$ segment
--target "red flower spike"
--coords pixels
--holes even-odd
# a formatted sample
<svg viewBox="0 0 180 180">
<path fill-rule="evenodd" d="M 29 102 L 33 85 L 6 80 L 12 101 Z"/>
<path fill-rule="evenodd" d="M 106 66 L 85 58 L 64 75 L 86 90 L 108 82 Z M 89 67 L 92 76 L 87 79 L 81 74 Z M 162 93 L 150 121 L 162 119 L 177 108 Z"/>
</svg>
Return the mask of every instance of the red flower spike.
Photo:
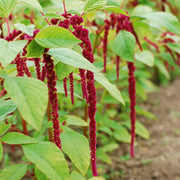
<svg viewBox="0 0 180 180">
<path fill-rule="evenodd" d="M 135 68 L 134 63 L 130 62 L 128 62 L 129 76 L 128 80 L 129 84 L 129 90 L 130 106 L 130 111 L 131 127 L 131 136 L 130 153 L 132 158 L 134 158 L 134 148 L 135 134 L 135 130 L 136 114 L 135 108 L 136 102 L 136 90 L 135 86 L 136 82 L 134 74 L 135 70 Z"/>
<path fill-rule="evenodd" d="M 79 69 L 81 81 L 81 86 L 84 100 L 85 98 L 86 100 L 87 104 L 88 102 L 88 94 L 87 90 L 86 79 L 85 70 L 83 69 Z"/>
<path fill-rule="evenodd" d="M 52 111 L 51 113 L 52 117 L 53 126 L 54 142 L 60 149 L 61 150 L 60 130 L 58 116 L 59 118 L 58 111 L 58 103 L 57 94 L 57 90 L 55 86 L 56 86 L 56 76 L 55 74 L 53 60 L 52 60 L 50 55 L 45 54 L 43 55 L 45 63 L 45 64 L 47 75 L 47 80 L 49 97 L 49 101 L 51 105 Z"/>
<path fill-rule="evenodd" d="M 64 89 L 65 93 L 65 97 L 67 97 L 68 96 L 67 91 L 67 79 L 66 76 L 63 80 Z"/>
<path fill-rule="evenodd" d="M 105 73 L 106 71 L 107 57 L 107 49 L 108 35 L 110 28 L 111 22 L 107 20 L 105 20 L 106 26 L 105 24 L 105 29 L 103 43 L 103 49 L 104 63 L 104 68 L 103 72 Z"/>
<path fill-rule="evenodd" d="M 24 76 L 24 67 L 23 58 L 22 60 L 19 53 L 15 59 L 15 61 L 17 69 L 17 76 Z"/>
<path fill-rule="evenodd" d="M 119 71 L 120 61 L 120 57 L 118 56 L 116 56 L 116 71 L 117 79 L 119 79 Z"/>
<path fill-rule="evenodd" d="M 36 66 L 36 71 L 37 79 L 41 80 L 41 76 L 40 63 L 40 58 L 34 58 L 35 68 Z"/>
<path fill-rule="evenodd" d="M 144 41 L 145 40 L 150 44 L 156 49 L 157 53 L 161 53 L 160 52 L 158 45 L 149 40 L 147 37 L 144 37 Z"/>
<path fill-rule="evenodd" d="M 74 81 L 73 77 L 73 73 L 70 73 L 69 78 L 70 82 L 70 86 L 71 100 L 72 104 L 74 104 L 74 86 L 73 81 Z"/>
<path fill-rule="evenodd" d="M 41 79 L 41 81 L 44 81 L 46 77 L 46 67 L 44 65 L 42 68 Z"/>
</svg>

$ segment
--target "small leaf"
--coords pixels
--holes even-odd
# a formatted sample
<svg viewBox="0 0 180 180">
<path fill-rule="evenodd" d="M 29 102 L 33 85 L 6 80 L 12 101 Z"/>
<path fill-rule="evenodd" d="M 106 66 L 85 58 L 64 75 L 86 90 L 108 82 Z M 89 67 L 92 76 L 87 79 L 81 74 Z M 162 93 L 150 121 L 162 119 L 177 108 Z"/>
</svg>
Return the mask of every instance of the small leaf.
<svg viewBox="0 0 180 180">
<path fill-rule="evenodd" d="M 116 13 L 123 14 L 127 16 L 129 16 L 125 11 L 116 6 L 104 6 L 100 9 L 105 10 L 106 10 Z"/>
<path fill-rule="evenodd" d="M 21 144 L 25 144 L 38 143 L 38 140 L 35 139 L 29 136 L 25 135 L 21 133 L 15 132 L 10 132 L 3 136 L 1 140 L 6 143 L 9 144 L 18 144 L 16 145 Z"/>
<path fill-rule="evenodd" d="M 134 62 L 134 58 L 135 46 L 136 41 L 135 38 L 132 33 L 131 33 L 127 31 L 123 30 L 119 32 L 115 39 L 113 46 L 113 50 L 115 53 L 117 55 L 124 59 L 124 60 Z"/>
<path fill-rule="evenodd" d="M 57 76 L 59 80 L 61 80 L 65 78 L 66 77 L 76 69 L 72 66 L 65 64 L 61 62 L 58 62 L 55 67 Z"/>
<path fill-rule="evenodd" d="M 135 54 L 135 58 L 136 60 L 141 62 L 151 67 L 153 67 L 154 63 L 154 57 L 152 53 L 149 51 L 145 50 L 141 52 L 138 52 Z"/>
<path fill-rule="evenodd" d="M 42 55 L 43 51 L 44 53 L 44 48 L 41 46 L 37 44 L 35 40 L 33 40 L 28 44 L 27 49 L 27 57 L 37 58 Z"/>
<path fill-rule="evenodd" d="M 65 120 L 67 125 L 71 125 L 82 126 L 89 126 L 89 124 L 87 122 L 80 118 L 76 116 L 69 115 L 63 116 L 68 119 Z"/>
<path fill-rule="evenodd" d="M 113 137 L 114 136 L 116 140 L 127 143 L 130 143 L 131 139 L 131 135 L 129 133 L 126 129 L 122 127 L 121 129 L 117 130 L 116 129 L 113 133 Z"/>
<path fill-rule="evenodd" d="M 81 55 L 75 51 L 71 49 L 65 48 L 52 48 L 54 49 L 50 49 L 47 53 L 48 54 L 55 58 L 56 60 L 66 64 L 74 67 L 88 70 L 94 72 L 98 72 L 99 70 L 91 63 Z"/>
<path fill-rule="evenodd" d="M 167 43 L 167 46 L 172 50 L 180 54 L 180 44 L 176 43 Z"/>
<path fill-rule="evenodd" d="M 43 12 L 43 9 L 38 1 L 39 0 L 17 0 L 18 3 L 23 5 L 31 9 L 32 9 L 36 10 L 40 12 Z"/>
<path fill-rule="evenodd" d="M 9 42 L 3 39 L 0 39 L 0 61 L 3 67 L 5 67 L 12 62 L 24 47 L 27 43 L 29 41 L 23 40 Z"/>
<path fill-rule="evenodd" d="M 1 125 L 0 123 L 0 135 L 2 136 L 11 126 L 11 124 L 6 124 L 4 121 Z"/>
<path fill-rule="evenodd" d="M 29 36 L 33 36 L 33 32 L 35 27 L 35 25 L 31 24 L 32 25 L 25 26 L 25 25 L 21 23 L 17 23 L 13 26 L 15 26 L 15 28 L 21 31 L 26 34 L 31 35 Z"/>
<path fill-rule="evenodd" d="M 97 153 L 97 158 L 104 162 L 108 164 L 112 164 L 112 161 L 109 155 L 106 154 L 102 149 L 98 149 L 96 155 Z"/>
<path fill-rule="evenodd" d="M 26 157 L 30 162 L 34 163 L 36 167 L 50 179 L 55 180 L 69 180 L 69 171 L 68 166 L 63 154 L 58 147 L 54 144 L 50 142 L 41 142 L 36 144 L 22 145 L 23 149 L 24 152 Z"/>
<path fill-rule="evenodd" d="M 3 155 L 3 147 L 1 141 L 0 143 L 0 162 L 1 162 Z"/>
<path fill-rule="evenodd" d="M 99 73 L 95 73 L 94 76 L 95 80 L 99 83 L 105 88 L 106 88 L 106 89 L 111 95 L 112 96 L 117 100 L 123 104 L 125 104 L 120 92 L 117 87 L 118 86 L 114 86 L 116 85 L 110 83 L 108 80 L 103 74 Z"/>
<path fill-rule="evenodd" d="M 86 180 L 85 177 L 83 177 L 80 173 L 76 171 L 72 171 L 70 178 L 70 180 Z"/>
<path fill-rule="evenodd" d="M 37 179 L 40 180 L 48 180 L 48 178 L 35 166 L 34 170 L 35 168 L 35 174 Z"/>
<path fill-rule="evenodd" d="M 84 11 L 87 12 L 88 12 L 100 9 L 102 7 L 106 4 L 107 0 L 87 0 L 86 2 Z"/>
<path fill-rule="evenodd" d="M 12 165 L 8 167 L 7 167 L 4 169 L 3 170 L 0 174 L 0 179 L 3 180 L 20 180 L 26 173 L 27 169 L 27 165 L 25 164 L 14 164 L 16 165 Z"/>
<path fill-rule="evenodd" d="M 74 36 L 70 31 L 64 28 L 56 26 L 50 26 L 43 28 L 35 37 L 35 41 L 41 46 L 47 48 L 53 48 L 66 47 L 70 47 L 76 44 L 81 43 L 81 41 Z"/>
<path fill-rule="evenodd" d="M 77 168 L 83 175 L 86 175 L 87 171 L 89 167 L 90 161 L 90 152 L 89 145 L 88 141 L 86 137 L 76 132 L 66 128 L 64 132 L 63 131 L 61 135 L 62 145 L 62 151 L 66 153 L 73 163 Z"/>
<path fill-rule="evenodd" d="M 14 103 L 18 106 L 18 109 L 20 113 L 24 120 L 28 122 L 31 126 L 38 130 L 41 128 L 41 124 L 46 111 L 48 100 L 48 93 L 47 86 L 41 81 L 33 78 L 23 77 L 15 77 L 11 78 L 7 78 L 4 83 L 4 86 L 9 95 Z"/>
<path fill-rule="evenodd" d="M 10 100 L 3 100 L 5 101 L 0 101 L 0 121 L 3 121 L 6 117 L 7 115 L 15 111 L 17 107 L 16 104 L 15 104 Z"/>
</svg>

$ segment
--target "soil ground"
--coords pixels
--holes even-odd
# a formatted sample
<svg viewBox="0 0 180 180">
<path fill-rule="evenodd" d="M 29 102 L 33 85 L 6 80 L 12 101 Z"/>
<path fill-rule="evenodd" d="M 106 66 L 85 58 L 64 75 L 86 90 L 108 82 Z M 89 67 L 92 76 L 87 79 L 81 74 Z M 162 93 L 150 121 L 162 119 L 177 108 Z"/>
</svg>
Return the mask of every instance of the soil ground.
<svg viewBox="0 0 180 180">
<path fill-rule="evenodd" d="M 111 157 L 113 162 L 111 166 L 106 166 L 104 173 L 109 174 L 109 178 L 107 179 L 114 180 L 174 180 L 180 180 L 180 93 L 180 77 L 175 80 L 167 86 L 161 86 L 158 92 L 153 93 L 149 94 L 148 101 L 141 106 L 158 117 L 158 121 L 148 120 L 142 117 L 138 118 L 146 127 L 150 133 L 150 140 L 144 140 L 138 137 L 137 138 L 137 142 L 138 144 L 135 148 L 135 158 L 123 161 L 119 158 L 128 154 L 129 154 L 129 144 L 124 144 L 120 145 L 120 148 L 113 152 L 112 151 Z"/>
</svg>

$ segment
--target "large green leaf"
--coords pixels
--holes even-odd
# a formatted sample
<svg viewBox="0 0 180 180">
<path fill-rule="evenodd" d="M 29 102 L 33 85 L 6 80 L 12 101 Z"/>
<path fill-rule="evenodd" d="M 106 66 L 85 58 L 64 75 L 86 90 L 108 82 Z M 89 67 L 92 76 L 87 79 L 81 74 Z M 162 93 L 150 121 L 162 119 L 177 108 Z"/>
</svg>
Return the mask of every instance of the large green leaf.
<svg viewBox="0 0 180 180">
<path fill-rule="evenodd" d="M 24 47 L 27 43 L 29 41 L 24 40 L 16 41 L 9 42 L 3 39 L 0 39 L 0 62 L 4 67 L 11 63 L 16 57 Z"/>
<path fill-rule="evenodd" d="M 38 180 L 48 180 L 48 178 L 36 167 L 34 168 L 36 177 Z"/>
<path fill-rule="evenodd" d="M 26 26 L 24 24 L 20 23 L 17 23 L 13 26 L 15 26 L 15 28 L 21 31 L 26 34 L 31 35 L 29 36 L 33 36 L 33 31 L 35 27 L 35 25 L 33 24 Z"/>
<path fill-rule="evenodd" d="M 76 132 L 66 128 L 64 132 L 61 134 L 62 146 L 63 152 L 65 152 L 77 168 L 83 175 L 86 175 L 87 171 L 89 167 L 90 161 L 90 152 L 89 145 L 88 141 L 86 137 Z"/>
<path fill-rule="evenodd" d="M 138 61 L 139 61 L 151 67 L 153 67 L 154 63 L 154 58 L 153 54 L 149 51 L 147 50 L 143 50 L 145 51 L 140 52 L 142 51 L 136 53 L 135 55 L 135 59 Z"/>
<path fill-rule="evenodd" d="M 106 10 L 116 13 L 123 14 L 129 16 L 126 11 L 123 10 L 116 6 L 104 6 L 100 9 L 105 10 Z"/>
<path fill-rule="evenodd" d="M 52 48 L 54 49 L 50 49 L 47 53 L 57 60 L 58 61 L 59 61 L 68 65 L 78 68 L 89 70 L 93 72 L 98 72 L 99 70 L 91 63 L 81 55 L 75 51 L 71 49 L 65 48 Z"/>
<path fill-rule="evenodd" d="M 86 180 L 85 177 L 83 177 L 80 173 L 76 171 L 72 171 L 70 178 L 70 180 Z"/>
<path fill-rule="evenodd" d="M 180 35 L 180 24 L 177 18 L 173 15 L 169 13 L 165 12 L 152 12 L 154 13 L 150 13 L 140 16 L 145 18 L 149 21 L 153 23 L 154 23 L 160 27 L 164 27 L 169 31 Z"/>
<path fill-rule="evenodd" d="M 32 9 L 36 10 L 40 12 L 43 12 L 43 9 L 38 1 L 39 0 L 17 0 L 18 3 L 23 5 L 31 9 Z"/>
<path fill-rule="evenodd" d="M 11 124 L 7 124 L 4 122 L 0 124 L 0 135 L 2 136 L 11 126 Z"/>
<path fill-rule="evenodd" d="M 18 180 L 22 179 L 22 178 L 26 173 L 27 169 L 27 165 L 25 164 L 16 164 L 12 165 L 8 167 L 7 167 L 4 169 L 3 170 L 0 174 L 0 179 L 3 180 Z"/>
<path fill-rule="evenodd" d="M 4 84 L 5 88 L 12 100 L 18 107 L 18 109 L 20 113 L 24 120 L 28 122 L 31 126 L 38 130 L 41 128 L 41 124 L 46 111 L 48 100 L 48 93 L 47 86 L 41 81 L 33 78 L 23 77 L 16 77 L 12 78 L 8 78 L 6 79 Z"/>
<path fill-rule="evenodd" d="M 118 86 L 114 86 L 116 85 L 110 83 L 108 80 L 103 74 L 99 73 L 95 73 L 94 76 L 95 80 L 99 83 L 105 88 L 106 88 L 106 89 L 111 95 L 113 97 L 120 102 L 124 104 L 125 104 L 120 92 L 117 87 Z"/>
<path fill-rule="evenodd" d="M 84 11 L 87 12 L 88 12 L 100 9 L 102 7 L 105 5 L 106 5 L 107 0 L 87 0 L 86 2 Z"/>
<path fill-rule="evenodd" d="M 24 152 L 26 157 L 30 162 L 34 163 L 36 167 L 50 179 L 55 180 L 69 180 L 69 171 L 68 166 L 63 154 L 58 147 L 54 144 L 50 142 L 41 142 L 37 144 L 22 145 L 23 149 Z"/>
<path fill-rule="evenodd" d="M 71 47 L 73 45 L 80 43 L 81 41 L 74 36 L 70 31 L 64 28 L 57 26 L 49 26 L 44 28 L 36 35 L 35 40 L 40 46 L 47 48 L 52 48 L 67 47 Z"/>
<path fill-rule="evenodd" d="M 38 140 L 35 139 L 29 136 L 25 135 L 21 133 L 15 132 L 10 132 L 3 136 L 1 140 L 6 143 L 9 144 L 18 144 L 16 145 L 21 144 L 25 144 L 38 143 Z"/>
<path fill-rule="evenodd" d="M 1 13 L 6 16 L 8 16 L 10 14 L 16 3 L 16 0 L 0 0 L 0 13 Z"/>
<path fill-rule="evenodd" d="M 17 107 L 16 104 L 15 104 L 10 100 L 3 100 L 5 101 L 0 101 L 0 121 L 4 120 L 7 115 L 15 111 Z"/>
<path fill-rule="evenodd" d="M 134 62 L 135 43 L 136 42 L 135 38 L 132 33 L 131 33 L 127 31 L 123 30 L 121 31 L 120 31 L 116 37 L 113 45 L 113 49 L 114 53 L 124 59 L 124 60 Z"/>
</svg>

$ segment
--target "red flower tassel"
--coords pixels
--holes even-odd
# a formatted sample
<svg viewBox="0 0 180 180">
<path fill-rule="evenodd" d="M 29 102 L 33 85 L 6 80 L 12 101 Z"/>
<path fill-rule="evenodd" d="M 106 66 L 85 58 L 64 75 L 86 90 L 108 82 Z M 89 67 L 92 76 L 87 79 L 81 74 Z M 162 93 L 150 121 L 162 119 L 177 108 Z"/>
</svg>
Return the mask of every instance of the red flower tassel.
<svg viewBox="0 0 180 180">
<path fill-rule="evenodd" d="M 136 102 L 136 90 L 135 86 L 136 82 L 134 74 L 135 70 L 135 68 L 134 63 L 130 62 L 128 62 L 129 76 L 128 80 L 129 84 L 129 90 L 130 106 L 130 111 L 131 127 L 131 136 L 130 153 L 132 158 L 134 158 L 134 148 L 135 134 L 135 130 L 136 114 L 135 108 Z"/>
<path fill-rule="evenodd" d="M 67 79 L 66 76 L 63 80 L 64 89 L 65 93 L 65 97 L 67 97 L 68 93 L 67 95 Z"/>
<path fill-rule="evenodd" d="M 74 104 L 74 86 L 73 81 L 74 83 L 73 74 L 74 73 L 70 73 L 69 78 L 70 82 L 70 86 L 71 100 L 72 104 Z"/>
</svg>

